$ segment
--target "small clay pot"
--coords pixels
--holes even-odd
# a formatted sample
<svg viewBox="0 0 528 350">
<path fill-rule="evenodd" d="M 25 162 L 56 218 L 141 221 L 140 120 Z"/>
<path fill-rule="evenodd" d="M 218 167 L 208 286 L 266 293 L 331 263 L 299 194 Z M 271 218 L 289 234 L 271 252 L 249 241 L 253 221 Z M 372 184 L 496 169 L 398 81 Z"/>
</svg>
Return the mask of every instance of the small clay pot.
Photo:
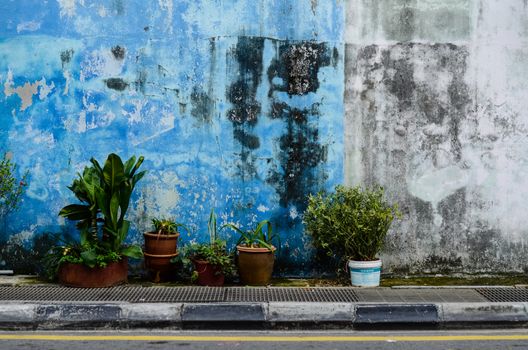
<svg viewBox="0 0 528 350">
<path fill-rule="evenodd" d="M 208 261 L 202 260 L 192 259 L 195 269 L 198 274 L 197 283 L 202 286 L 223 286 L 225 278 L 222 272 L 220 267 L 215 265 L 211 265 Z"/>
<path fill-rule="evenodd" d="M 59 283 L 67 286 L 83 288 L 98 288 L 115 286 L 127 282 L 128 272 L 128 261 L 126 257 L 123 257 L 120 261 L 109 263 L 105 268 L 97 267 L 91 268 L 82 264 L 67 263 L 62 263 L 59 268 L 58 275 Z"/>
<path fill-rule="evenodd" d="M 239 276 L 242 284 L 247 285 L 260 286 L 270 284 L 271 276 L 273 271 L 275 246 L 272 250 L 265 248 L 252 248 L 240 245 L 237 246 L 238 256 L 238 260 Z"/>
<path fill-rule="evenodd" d="M 171 261 L 174 257 L 178 255 L 177 248 L 177 241 L 180 234 L 169 235 L 159 234 L 155 232 L 144 233 L 145 245 L 144 253 L 145 261 L 145 266 L 155 274 L 154 282 L 160 282 L 160 274 L 169 271 L 173 268 Z"/>
</svg>

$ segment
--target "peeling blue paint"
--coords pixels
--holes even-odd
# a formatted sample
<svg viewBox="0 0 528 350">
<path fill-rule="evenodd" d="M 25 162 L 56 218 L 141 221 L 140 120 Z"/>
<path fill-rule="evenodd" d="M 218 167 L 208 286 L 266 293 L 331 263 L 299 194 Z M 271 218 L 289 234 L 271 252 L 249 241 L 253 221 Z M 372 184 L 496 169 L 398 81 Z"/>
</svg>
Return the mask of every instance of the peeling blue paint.
<svg viewBox="0 0 528 350">
<path fill-rule="evenodd" d="M 156 2 L 134 1 L 90 1 L 61 0 L 44 2 L 24 1 L 3 1 L 0 6 L 0 148 L 12 152 L 21 169 L 31 169 L 31 183 L 21 211 L 14 216 L 0 238 L 3 242 L 23 233 L 30 238 L 49 230 L 57 232 L 63 223 L 57 216 L 59 209 L 73 199 L 66 187 L 92 156 L 102 160 L 111 151 L 126 157 L 134 154 L 146 156 L 144 167 L 150 171 L 138 186 L 129 217 L 135 225 L 130 236 L 132 241 L 142 242 L 141 232 L 148 228 L 150 217 L 173 216 L 196 230 L 182 241 L 206 240 L 206 222 L 210 208 L 214 206 L 222 223 L 235 222 L 247 227 L 265 218 L 272 218 L 279 228 L 283 247 L 280 261 L 284 273 L 305 274 L 312 270 L 309 239 L 303 231 L 301 219 L 306 194 L 343 182 L 344 3 L 338 0 L 320 2 L 315 6 L 308 0 L 277 0 L 266 2 L 165 0 Z M 229 231 L 225 233 L 232 243 L 237 239 Z"/>
</svg>

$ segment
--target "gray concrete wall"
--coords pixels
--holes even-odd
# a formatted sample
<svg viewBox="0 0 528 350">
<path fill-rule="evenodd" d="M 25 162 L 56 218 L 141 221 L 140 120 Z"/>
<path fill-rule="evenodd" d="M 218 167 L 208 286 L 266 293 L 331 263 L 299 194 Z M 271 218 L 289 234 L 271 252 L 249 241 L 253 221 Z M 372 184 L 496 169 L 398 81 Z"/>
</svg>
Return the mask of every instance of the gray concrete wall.
<svg viewBox="0 0 528 350">
<path fill-rule="evenodd" d="M 345 175 L 348 185 L 360 183 L 379 183 L 385 187 L 390 197 L 399 203 L 404 218 L 393 226 L 383 255 L 386 272 L 510 272 L 528 270 L 528 127 L 528 0 L 349 0 L 347 4 L 346 55 L 345 70 L 346 87 L 345 98 Z"/>
</svg>

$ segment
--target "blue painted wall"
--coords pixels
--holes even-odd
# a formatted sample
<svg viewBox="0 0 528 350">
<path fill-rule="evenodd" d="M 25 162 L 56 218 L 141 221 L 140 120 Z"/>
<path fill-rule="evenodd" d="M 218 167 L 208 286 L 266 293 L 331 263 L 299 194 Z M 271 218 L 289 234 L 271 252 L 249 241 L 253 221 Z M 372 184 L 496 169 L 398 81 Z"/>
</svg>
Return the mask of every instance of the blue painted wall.
<svg viewBox="0 0 528 350">
<path fill-rule="evenodd" d="M 0 3 L 0 148 L 13 154 L 14 162 L 31 173 L 30 184 L 21 211 L 12 216 L 0 239 L 6 245 L 29 244 L 45 231 L 57 232 L 64 223 L 57 215 L 61 207 L 74 200 L 67 187 L 92 155 L 102 162 L 108 153 L 115 152 L 123 156 L 144 155 L 149 173 L 138 185 L 129 217 L 135 225 L 130 234 L 130 241 L 142 242 L 141 233 L 149 228 L 150 217 L 173 216 L 196 230 L 183 240 L 207 240 L 205 228 L 210 208 L 214 207 L 222 222 L 238 223 L 246 227 L 269 217 L 277 224 L 282 240 L 281 265 L 283 273 L 302 275 L 312 272 L 310 241 L 303 231 L 301 219 L 307 194 L 343 182 L 344 2 L 339 0 L 200 1 L 194 0 L 125 1 L 121 0 L 62 0 L 52 1 L 5 0 Z M 237 238 L 225 231 L 225 236 L 232 242 Z M 0 256 L 0 270 L 7 259 Z"/>
</svg>

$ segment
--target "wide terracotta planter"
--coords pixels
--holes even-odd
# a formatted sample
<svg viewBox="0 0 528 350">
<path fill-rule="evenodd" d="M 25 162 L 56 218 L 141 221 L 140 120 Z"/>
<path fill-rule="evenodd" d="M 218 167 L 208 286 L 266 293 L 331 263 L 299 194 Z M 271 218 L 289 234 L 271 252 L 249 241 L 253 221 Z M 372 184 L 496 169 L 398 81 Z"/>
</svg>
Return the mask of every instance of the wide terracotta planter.
<svg viewBox="0 0 528 350">
<path fill-rule="evenodd" d="M 126 257 L 123 257 L 120 261 L 116 262 L 110 263 L 105 267 L 97 267 L 91 268 L 83 264 L 65 263 L 61 264 L 58 271 L 58 277 L 59 283 L 67 286 L 85 288 L 98 288 L 109 287 L 125 283 L 127 282 L 128 270 L 128 261 Z"/>
<path fill-rule="evenodd" d="M 160 274 L 169 271 L 173 268 L 171 261 L 174 257 L 178 255 L 177 248 L 177 241 L 180 234 L 168 235 L 162 235 L 155 232 L 144 233 L 145 245 L 144 253 L 145 261 L 145 266 L 155 274 L 154 282 L 160 282 Z"/>
<path fill-rule="evenodd" d="M 197 283 L 202 286 L 224 286 L 225 277 L 221 270 L 221 268 L 215 265 L 211 265 L 208 261 L 192 259 L 193 263 L 195 267 L 195 270 L 198 274 Z"/>
<path fill-rule="evenodd" d="M 271 277 L 273 271 L 275 246 L 272 250 L 265 248 L 251 248 L 241 245 L 237 246 L 238 256 L 238 260 L 239 276 L 242 284 L 258 286 L 267 285 L 270 283 Z"/>
</svg>

